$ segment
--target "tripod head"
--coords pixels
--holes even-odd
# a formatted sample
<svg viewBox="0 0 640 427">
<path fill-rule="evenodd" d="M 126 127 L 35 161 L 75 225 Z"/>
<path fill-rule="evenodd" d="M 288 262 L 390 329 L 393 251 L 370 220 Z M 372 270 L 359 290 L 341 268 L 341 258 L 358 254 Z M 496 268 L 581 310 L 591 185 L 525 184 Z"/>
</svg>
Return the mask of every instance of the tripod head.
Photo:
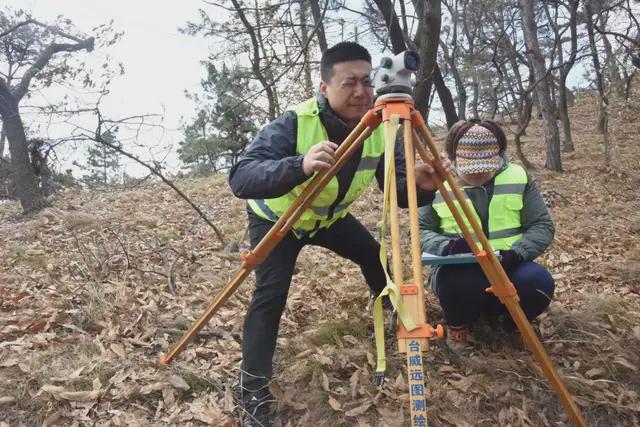
<svg viewBox="0 0 640 427">
<path fill-rule="evenodd" d="M 416 83 L 415 74 L 419 68 L 420 60 L 418 54 L 413 51 L 407 50 L 391 57 L 383 57 L 379 66 L 371 69 L 370 80 L 375 89 L 375 92 L 378 97 L 384 96 L 385 97 L 391 94 L 395 96 L 411 96 L 412 90 Z"/>
</svg>

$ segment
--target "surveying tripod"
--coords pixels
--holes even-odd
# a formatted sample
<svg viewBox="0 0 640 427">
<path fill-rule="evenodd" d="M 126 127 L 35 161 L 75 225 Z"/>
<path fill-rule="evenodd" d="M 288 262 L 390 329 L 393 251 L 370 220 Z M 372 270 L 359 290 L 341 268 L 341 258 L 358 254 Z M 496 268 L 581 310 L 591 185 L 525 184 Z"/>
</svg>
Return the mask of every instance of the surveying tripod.
<svg viewBox="0 0 640 427">
<path fill-rule="evenodd" d="M 521 333 L 524 340 L 557 394 L 569 417 L 576 426 L 586 426 L 585 420 L 521 308 L 516 290 L 503 269 L 458 185 L 449 172 L 445 170 L 429 131 L 420 113 L 415 109 L 411 91 L 416 82 L 412 74 L 418 70 L 419 58 L 414 52 L 406 51 L 394 57 L 383 57 L 380 66 L 372 71 L 372 81 L 378 97 L 373 108 L 369 110 L 350 134 L 339 146 L 335 154 L 335 163 L 331 168 L 317 173 L 288 209 L 252 251 L 241 255 L 243 264 L 228 283 L 168 353 L 160 358 L 160 364 L 169 364 L 230 297 L 251 272 L 264 261 L 284 236 L 293 229 L 297 221 L 324 188 L 379 125 L 384 122 L 385 146 L 385 206 L 383 218 L 389 213 L 391 237 L 392 278 L 374 303 L 374 318 L 381 316 L 381 297 L 388 294 L 399 315 L 396 332 L 399 352 L 406 354 L 409 381 L 411 426 L 426 425 L 426 409 L 422 352 L 428 350 L 428 339 L 443 336 L 442 326 L 434 328 L 426 322 L 422 281 L 422 271 L 415 170 L 415 152 L 435 170 L 433 177 L 437 187 L 460 228 L 476 259 L 491 285 L 487 290 L 495 295 L 506 307 Z M 393 156 L 399 122 L 401 125 L 405 153 L 411 245 L 412 283 L 404 283 L 400 243 L 400 229 L 395 174 Z M 381 261 L 386 267 L 386 245 L 382 226 Z M 454 203 L 451 194 L 456 198 L 462 211 Z M 450 192 L 445 187 L 445 181 L 450 186 Z M 466 225 L 465 217 L 472 228 Z"/>
</svg>

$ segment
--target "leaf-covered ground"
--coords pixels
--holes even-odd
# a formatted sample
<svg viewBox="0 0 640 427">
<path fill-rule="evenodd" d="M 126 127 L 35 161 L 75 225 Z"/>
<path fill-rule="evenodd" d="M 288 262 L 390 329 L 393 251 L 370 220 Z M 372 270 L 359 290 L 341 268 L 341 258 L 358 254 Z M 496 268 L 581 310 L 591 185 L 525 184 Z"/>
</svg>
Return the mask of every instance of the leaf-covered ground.
<svg viewBox="0 0 640 427">
<path fill-rule="evenodd" d="M 56 197 L 51 207 L 29 218 L 20 217 L 17 203 L 0 203 L 0 425 L 170 425 L 233 425 L 242 320 L 255 281 L 250 278 L 170 367 L 158 366 L 158 357 L 173 344 L 240 265 L 237 253 L 224 251 L 211 230 L 170 189 L 157 185 L 117 192 L 68 191 Z M 555 242 L 540 261 L 551 270 L 557 282 L 556 299 L 540 322 L 541 339 L 592 426 L 639 425 L 640 414 L 640 198 L 637 193 L 640 183 L 640 101 L 615 102 L 610 121 L 615 164 L 605 169 L 600 137 L 595 128 L 595 99 L 583 96 L 573 109 L 575 152 L 563 155 L 565 174 L 543 170 L 544 146 L 539 122 L 529 132 L 524 151 L 539 169 L 533 172 L 549 203 L 558 227 Z M 272 390 L 278 398 L 281 425 L 324 425 L 395 426 L 408 424 L 408 393 L 405 366 L 394 348 L 389 351 L 389 380 L 380 390 L 371 383 L 374 359 L 371 313 L 366 310 L 367 292 L 358 268 L 324 249 L 307 247 L 300 256 L 280 331 Z M 437 342 L 425 354 L 428 411 L 431 425 L 560 425 L 568 423 L 558 400 L 530 355 L 510 345 L 498 332 L 485 328 L 476 329 L 474 350 L 458 358 Z M 245 231 L 244 203 L 231 195 L 223 176 L 178 182 L 198 202 L 229 239 L 241 240 Z M 355 205 L 354 213 L 375 233 L 380 216 L 380 192 L 373 189 Z M 433 324 L 443 321 L 436 298 L 427 295 L 428 321 Z M 405 230 L 405 274 L 409 273 Z"/>
</svg>

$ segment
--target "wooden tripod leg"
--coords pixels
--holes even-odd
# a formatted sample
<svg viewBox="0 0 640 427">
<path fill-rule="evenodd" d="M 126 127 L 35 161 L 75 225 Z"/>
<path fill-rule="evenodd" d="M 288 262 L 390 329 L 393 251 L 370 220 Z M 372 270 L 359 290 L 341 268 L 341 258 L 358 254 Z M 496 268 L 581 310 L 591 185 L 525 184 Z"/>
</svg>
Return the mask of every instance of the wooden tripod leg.
<svg viewBox="0 0 640 427">
<path fill-rule="evenodd" d="M 403 135 L 406 164 L 406 177 L 410 226 L 411 246 L 412 264 L 413 282 L 418 288 L 416 312 L 418 312 L 418 321 L 424 324 L 426 316 L 424 308 L 424 293 L 422 283 L 422 266 L 418 211 L 415 170 L 415 151 L 411 123 L 408 119 L 403 122 Z M 424 349 L 426 349 L 427 340 L 424 340 Z"/>
<path fill-rule="evenodd" d="M 422 283 L 422 268 L 420 244 L 418 217 L 418 208 L 416 188 L 415 165 L 415 152 L 413 140 L 412 129 L 410 120 L 403 120 L 403 136 L 406 171 L 406 183 L 408 199 L 412 268 L 412 282 L 415 287 L 415 294 L 411 295 L 403 295 L 402 300 L 404 305 L 411 314 L 416 323 L 421 325 L 426 323 L 426 316 L 424 306 L 424 293 Z M 398 341 L 399 351 L 404 354 L 407 350 L 407 340 L 402 339 Z M 428 340 L 425 338 L 420 339 L 421 350 L 428 350 Z M 395 282 L 400 286 L 403 282 Z"/>
<path fill-rule="evenodd" d="M 426 314 L 424 306 L 424 291 L 422 275 L 422 266 L 418 214 L 418 208 L 415 171 L 415 152 L 411 120 L 403 120 L 403 136 L 406 171 L 406 185 L 407 189 L 410 227 L 413 284 L 416 290 L 416 294 L 403 296 L 403 302 L 419 325 L 426 325 Z M 411 426 L 427 425 L 427 414 L 425 396 L 425 382 L 422 352 L 428 350 L 428 338 L 420 339 L 401 339 L 398 343 L 400 352 L 406 352 L 407 369 L 410 401 Z"/>
<path fill-rule="evenodd" d="M 567 413 L 576 426 L 586 426 L 587 424 L 580 410 L 568 390 L 563 380 L 558 373 L 520 306 L 518 297 L 509 279 L 494 253 L 481 227 L 467 205 L 459 187 L 450 174 L 446 173 L 439 158 L 439 154 L 428 129 L 420 116 L 417 128 L 421 137 L 431 152 L 433 158 L 429 157 L 424 147 L 416 139 L 415 144 L 419 154 L 425 162 L 431 164 L 436 171 L 440 182 L 438 186 L 445 201 L 455 218 L 471 248 L 478 257 L 480 265 L 491 284 L 491 289 L 506 307 L 521 333 L 528 347 L 559 397 Z M 482 255 L 479 251 L 449 194 L 444 190 L 442 182 L 448 182 L 465 215 L 482 245 L 484 250 Z"/>
<path fill-rule="evenodd" d="M 236 272 L 231 280 L 214 299 L 210 302 L 205 310 L 171 349 L 165 355 L 160 357 L 160 364 L 169 364 L 185 347 L 235 291 L 238 287 L 254 269 L 263 262 L 273 249 L 288 232 L 321 191 L 369 136 L 381 120 L 374 112 L 370 111 L 356 127 L 340 146 L 336 153 L 336 163 L 328 170 L 317 174 L 284 214 L 273 226 L 251 253 L 244 257 L 244 262 L 241 268 Z"/>
<path fill-rule="evenodd" d="M 424 320 L 424 311 L 418 312 L 417 292 L 406 296 L 402 290 L 406 288 L 416 289 L 422 287 L 419 282 L 413 285 L 404 285 L 401 251 L 399 215 L 395 164 L 395 160 L 390 164 L 389 179 L 384 183 L 390 185 L 386 189 L 389 193 L 388 205 L 390 217 L 392 260 L 392 271 L 393 281 L 399 286 L 402 297 L 402 304 L 414 319 Z M 421 341 L 426 341 L 426 339 L 402 337 L 398 339 L 399 352 L 406 353 L 407 369 L 409 383 L 411 426 L 426 425 L 426 410 Z M 413 189 L 413 207 L 417 218 L 417 198 L 415 192 L 415 182 L 414 165 L 411 169 L 411 176 L 409 176 L 409 166 L 407 166 L 407 186 Z M 404 137 L 409 132 L 408 144 L 411 144 L 411 123 L 407 120 L 403 120 Z M 396 125 L 388 121 L 384 121 L 386 139 L 393 133 L 389 131 L 389 127 Z M 386 152 L 385 157 L 394 153 Z M 415 155 L 412 148 L 411 156 Z M 386 140 L 387 151 L 389 146 Z"/>
</svg>

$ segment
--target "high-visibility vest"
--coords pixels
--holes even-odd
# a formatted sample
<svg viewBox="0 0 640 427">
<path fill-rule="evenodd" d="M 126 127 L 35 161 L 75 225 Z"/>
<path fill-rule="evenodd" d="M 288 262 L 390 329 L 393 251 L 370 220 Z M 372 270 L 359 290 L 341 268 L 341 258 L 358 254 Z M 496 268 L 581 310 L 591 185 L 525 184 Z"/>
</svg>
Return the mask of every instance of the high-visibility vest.
<svg viewBox="0 0 640 427">
<path fill-rule="evenodd" d="M 521 166 L 514 164 L 510 164 L 495 177 L 493 195 L 489 204 L 488 217 L 488 239 L 494 250 L 507 250 L 522 237 L 521 211 L 523 207 L 523 197 L 527 181 L 527 174 Z M 461 231 L 452 214 L 438 190 L 432 204 L 434 209 L 439 217 L 440 225 L 440 233 L 452 237 L 461 237 Z M 481 221 L 471 201 L 465 196 L 465 201 L 471 209 L 477 221 L 481 224 Z M 462 212 L 459 202 L 455 199 L 449 185 L 445 183 L 446 188 L 452 198 L 457 209 Z M 464 217 L 465 223 L 474 236 L 476 241 L 475 235 L 466 217 Z"/>
<path fill-rule="evenodd" d="M 339 188 L 338 179 L 334 176 L 296 223 L 293 228 L 297 236 L 312 235 L 320 228 L 325 228 L 347 215 L 350 206 L 369 185 L 374 176 L 381 157 L 384 153 L 384 136 L 382 127 L 378 127 L 363 143 L 362 155 L 351 184 L 343 200 L 337 206 L 332 207 L 338 195 Z M 296 152 L 300 154 L 306 154 L 312 146 L 322 141 L 328 141 L 328 135 L 319 117 L 319 107 L 316 99 L 311 99 L 293 108 L 297 118 Z M 309 183 L 311 178 L 296 187 L 288 193 L 280 197 L 269 199 L 248 199 L 248 204 L 252 211 L 261 217 L 275 222 L 282 216 Z"/>
</svg>

